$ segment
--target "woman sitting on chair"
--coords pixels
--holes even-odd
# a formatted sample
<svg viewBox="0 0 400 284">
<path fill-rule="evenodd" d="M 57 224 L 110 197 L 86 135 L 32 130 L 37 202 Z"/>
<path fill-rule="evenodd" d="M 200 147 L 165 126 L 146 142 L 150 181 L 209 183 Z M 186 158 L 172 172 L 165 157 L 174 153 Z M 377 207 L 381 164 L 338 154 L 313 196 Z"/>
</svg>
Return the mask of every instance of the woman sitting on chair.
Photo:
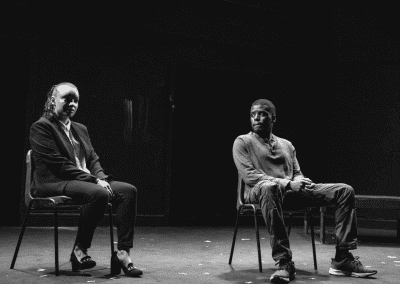
<svg viewBox="0 0 400 284">
<path fill-rule="evenodd" d="M 77 110 L 80 97 L 77 87 L 70 83 L 65 82 L 53 86 L 49 92 L 42 117 L 31 125 L 29 139 L 32 150 L 32 156 L 35 163 L 35 170 L 32 186 L 32 194 L 37 197 L 42 197 L 58 195 L 64 195 L 70 197 L 75 201 L 84 204 L 79 220 L 78 231 L 74 247 L 70 258 L 73 272 L 94 267 L 96 263 L 88 254 L 88 250 L 91 246 L 94 231 L 106 212 L 108 203 L 111 202 L 116 209 L 116 221 L 118 240 L 117 250 L 111 257 L 111 273 L 119 274 L 122 268 L 126 276 L 134 277 L 142 275 L 142 271 L 134 267 L 130 257 L 130 250 L 133 246 L 134 225 L 136 217 L 137 189 L 131 184 L 114 180 L 111 176 L 104 173 L 99 161 L 99 157 L 93 149 L 86 126 L 71 120 Z"/>
</svg>

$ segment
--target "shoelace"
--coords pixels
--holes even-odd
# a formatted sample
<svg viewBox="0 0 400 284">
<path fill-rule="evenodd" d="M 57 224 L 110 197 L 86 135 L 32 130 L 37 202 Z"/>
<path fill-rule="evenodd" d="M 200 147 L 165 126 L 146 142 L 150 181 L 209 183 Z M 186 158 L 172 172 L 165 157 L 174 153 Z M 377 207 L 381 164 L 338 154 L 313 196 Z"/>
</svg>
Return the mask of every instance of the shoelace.
<svg viewBox="0 0 400 284">
<path fill-rule="evenodd" d="M 354 256 L 352 260 L 350 260 L 356 264 L 354 265 L 361 266 L 362 266 L 361 262 L 359 260 L 359 256 Z"/>
</svg>

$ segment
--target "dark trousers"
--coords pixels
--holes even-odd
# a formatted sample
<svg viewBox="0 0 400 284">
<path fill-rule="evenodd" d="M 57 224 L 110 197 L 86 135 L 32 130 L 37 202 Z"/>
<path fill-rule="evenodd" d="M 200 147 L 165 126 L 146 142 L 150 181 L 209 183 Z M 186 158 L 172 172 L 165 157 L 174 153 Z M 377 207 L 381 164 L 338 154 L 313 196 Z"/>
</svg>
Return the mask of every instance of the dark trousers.
<svg viewBox="0 0 400 284">
<path fill-rule="evenodd" d="M 356 249 L 357 245 L 357 224 L 355 206 L 355 196 L 353 188 L 346 184 L 341 183 L 327 184 L 316 184 L 314 191 L 303 191 L 302 193 L 290 191 L 283 194 L 280 188 L 276 183 L 268 181 L 263 181 L 252 188 L 245 197 L 246 203 L 257 203 L 260 205 L 262 212 L 270 237 L 270 242 L 272 249 L 272 256 L 275 261 L 282 259 L 292 260 L 292 254 L 282 212 L 283 209 L 294 210 L 304 208 L 310 206 L 325 206 L 334 205 L 336 209 L 335 214 L 335 223 L 336 249 Z"/>
<path fill-rule="evenodd" d="M 117 249 L 129 251 L 133 247 L 134 227 L 137 210 L 137 188 L 128 183 L 116 181 L 111 181 L 110 185 L 114 193 L 113 197 L 110 196 L 107 190 L 99 185 L 92 183 L 75 180 L 71 180 L 66 186 L 64 194 L 70 197 L 75 201 L 85 204 L 81 212 L 78 225 L 78 231 L 76 239 L 76 244 L 82 248 L 90 248 L 95 229 L 105 214 L 109 200 L 113 205 L 115 209 L 118 241 Z"/>
</svg>

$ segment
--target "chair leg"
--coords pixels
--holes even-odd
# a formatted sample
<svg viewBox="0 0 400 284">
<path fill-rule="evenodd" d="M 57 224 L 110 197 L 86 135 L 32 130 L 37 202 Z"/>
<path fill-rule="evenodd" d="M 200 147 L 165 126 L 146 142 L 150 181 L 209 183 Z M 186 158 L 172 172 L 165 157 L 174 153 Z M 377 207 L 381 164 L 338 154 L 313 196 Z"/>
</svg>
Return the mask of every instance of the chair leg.
<svg viewBox="0 0 400 284">
<path fill-rule="evenodd" d="M 321 207 L 320 210 L 320 240 L 321 244 L 325 244 L 325 234 L 326 230 L 325 219 L 325 215 L 326 207 Z"/>
<path fill-rule="evenodd" d="M 109 218 L 110 232 L 111 254 L 111 256 L 114 252 L 114 246 L 113 229 L 112 210 L 112 206 L 113 205 L 109 204 Z"/>
<path fill-rule="evenodd" d="M 231 264 L 234 250 L 235 244 L 237 233 L 239 222 L 239 220 L 241 208 L 240 207 L 237 211 L 237 215 L 235 225 L 233 239 L 231 249 L 229 260 L 229 264 Z"/>
<path fill-rule="evenodd" d="M 304 215 L 304 234 L 308 234 L 309 225 L 308 222 L 308 216 L 306 212 Z"/>
<path fill-rule="evenodd" d="M 58 208 L 56 203 L 54 206 L 54 236 L 55 254 L 55 275 L 58 276 L 59 276 L 59 260 L 58 241 Z"/>
<path fill-rule="evenodd" d="M 310 211 L 307 212 L 310 228 L 311 232 L 312 246 L 313 253 L 314 269 L 317 270 L 317 265 L 316 252 L 315 241 L 314 232 L 314 228 L 312 220 L 312 215 Z"/>
<path fill-rule="evenodd" d="M 10 268 L 11 269 L 13 269 L 15 264 L 16 260 L 19 250 L 22 240 L 24 234 L 28 221 L 32 206 L 34 201 L 32 199 L 28 205 L 28 207 L 26 213 L 21 230 L 17 244 L 12 261 Z"/>
<path fill-rule="evenodd" d="M 292 223 L 292 219 L 293 217 L 292 213 L 289 213 L 289 217 L 288 226 L 287 233 L 289 237 L 290 235 Z"/>
<path fill-rule="evenodd" d="M 260 245 L 259 228 L 257 220 L 257 210 L 254 210 L 254 217 L 256 233 L 257 247 L 258 253 L 259 271 L 261 274 L 262 270 L 261 251 Z"/>
</svg>

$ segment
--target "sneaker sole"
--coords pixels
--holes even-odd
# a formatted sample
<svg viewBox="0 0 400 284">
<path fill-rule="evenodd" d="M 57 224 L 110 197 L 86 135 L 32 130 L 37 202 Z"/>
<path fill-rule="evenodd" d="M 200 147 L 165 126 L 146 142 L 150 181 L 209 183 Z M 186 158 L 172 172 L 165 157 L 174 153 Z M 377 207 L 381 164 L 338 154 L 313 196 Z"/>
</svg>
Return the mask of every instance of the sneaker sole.
<svg viewBox="0 0 400 284">
<path fill-rule="evenodd" d="M 291 276 L 292 277 L 287 278 L 279 277 L 280 276 L 272 277 L 270 278 L 270 282 L 276 284 L 289 283 L 290 281 L 295 279 L 295 277 L 296 273 Z"/>
<path fill-rule="evenodd" d="M 361 278 L 368 277 L 377 273 L 378 272 L 370 272 L 366 273 L 354 272 L 339 270 L 331 268 L 329 270 L 329 274 L 337 276 L 343 276 L 350 277 Z"/>
</svg>

